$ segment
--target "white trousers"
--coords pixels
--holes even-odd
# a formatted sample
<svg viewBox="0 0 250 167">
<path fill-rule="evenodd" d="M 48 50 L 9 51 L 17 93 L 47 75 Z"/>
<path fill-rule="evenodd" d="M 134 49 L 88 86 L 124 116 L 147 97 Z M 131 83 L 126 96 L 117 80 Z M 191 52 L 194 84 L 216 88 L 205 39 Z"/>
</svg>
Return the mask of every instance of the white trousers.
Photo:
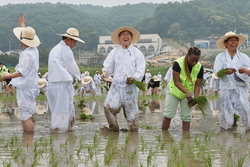
<svg viewBox="0 0 250 167">
<path fill-rule="evenodd" d="M 73 87 L 72 83 L 65 82 L 63 83 L 49 83 L 49 86 L 46 94 L 51 114 L 51 127 L 50 127 L 52 132 L 65 132 L 69 131 L 74 130 L 75 114 L 75 109 L 73 103 Z"/>
</svg>

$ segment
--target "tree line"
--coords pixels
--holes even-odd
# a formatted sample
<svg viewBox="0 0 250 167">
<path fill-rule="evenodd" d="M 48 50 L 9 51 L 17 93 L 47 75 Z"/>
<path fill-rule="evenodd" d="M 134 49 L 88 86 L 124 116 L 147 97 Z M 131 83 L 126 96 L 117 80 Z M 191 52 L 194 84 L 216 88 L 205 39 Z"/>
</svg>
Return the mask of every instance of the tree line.
<svg viewBox="0 0 250 167">
<path fill-rule="evenodd" d="M 20 49 L 20 45 L 12 31 L 14 27 L 18 26 L 17 19 L 20 13 L 26 14 L 26 25 L 31 26 L 35 29 L 42 43 L 39 47 L 42 52 L 41 60 L 48 58 L 42 55 L 49 53 L 47 52 L 60 41 L 61 37 L 56 35 L 64 33 L 70 27 L 74 27 L 78 29 L 80 33 L 80 38 L 87 42 L 84 44 L 78 44 L 74 50 L 95 51 L 99 40 L 99 36 L 106 35 L 110 35 L 113 30 L 122 26 L 132 26 L 141 32 L 141 34 L 150 34 L 157 33 L 163 38 L 172 38 L 176 40 L 181 40 L 187 42 L 191 42 L 196 38 L 205 38 L 209 36 L 222 36 L 228 31 L 237 31 L 237 33 L 245 33 L 249 34 L 250 28 L 250 2 L 246 0 L 235 1 L 231 0 L 195 0 L 186 2 L 170 2 L 166 4 L 143 3 L 135 4 L 129 4 L 110 7 L 87 5 L 78 5 L 57 3 L 57 4 L 46 3 L 24 4 L 9 4 L 0 7 L 0 49 L 4 52 L 10 50 Z M 47 61 L 41 62 L 45 65 Z"/>
</svg>

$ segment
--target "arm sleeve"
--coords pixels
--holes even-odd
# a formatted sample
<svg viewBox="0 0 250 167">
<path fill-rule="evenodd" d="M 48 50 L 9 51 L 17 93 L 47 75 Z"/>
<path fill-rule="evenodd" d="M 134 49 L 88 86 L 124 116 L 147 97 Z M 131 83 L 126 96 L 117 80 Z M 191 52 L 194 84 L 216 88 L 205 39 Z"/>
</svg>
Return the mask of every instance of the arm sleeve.
<svg viewBox="0 0 250 167">
<path fill-rule="evenodd" d="M 198 79 L 202 79 L 203 77 L 204 70 L 202 65 L 200 69 L 200 70 L 197 76 Z"/>
<path fill-rule="evenodd" d="M 171 68 L 175 71 L 180 73 L 181 71 L 181 69 L 178 63 L 179 62 L 174 62 L 173 68 Z"/>
<path fill-rule="evenodd" d="M 71 52 L 68 52 L 64 53 L 64 61 L 65 67 L 70 74 L 74 77 L 75 77 L 79 80 L 81 79 L 80 76 L 80 71 L 75 61 L 72 50 Z"/>
</svg>

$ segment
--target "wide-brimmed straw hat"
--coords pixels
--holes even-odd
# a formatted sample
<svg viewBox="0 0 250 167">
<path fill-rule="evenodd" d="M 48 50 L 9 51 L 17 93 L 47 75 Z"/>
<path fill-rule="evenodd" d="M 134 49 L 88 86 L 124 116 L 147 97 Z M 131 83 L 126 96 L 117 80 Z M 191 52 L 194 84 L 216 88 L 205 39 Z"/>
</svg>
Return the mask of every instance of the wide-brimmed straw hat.
<svg viewBox="0 0 250 167">
<path fill-rule="evenodd" d="M 40 115 L 41 115 L 46 113 L 46 107 L 43 105 L 38 104 L 36 107 L 36 113 Z"/>
<path fill-rule="evenodd" d="M 39 88 L 43 88 L 46 84 L 46 79 L 42 78 L 39 78 L 38 81 L 38 86 Z"/>
<path fill-rule="evenodd" d="M 128 31 L 131 32 L 132 36 L 132 41 L 130 41 L 134 44 L 138 42 L 140 38 L 140 33 L 136 30 L 130 27 L 122 27 L 120 28 L 119 28 L 113 31 L 111 35 L 111 39 L 114 44 L 119 44 L 119 45 L 121 44 L 119 40 L 119 34 L 124 31 Z"/>
<path fill-rule="evenodd" d="M 153 77 L 154 81 L 160 81 L 160 80 L 155 74 Z"/>
<path fill-rule="evenodd" d="M 36 47 L 40 45 L 40 41 L 37 35 L 36 34 L 35 30 L 31 27 L 17 27 L 13 29 L 13 32 L 15 35 L 21 42 L 30 47 Z"/>
<path fill-rule="evenodd" d="M 239 38 L 238 39 L 239 43 L 238 46 L 240 46 L 245 42 L 246 38 L 246 37 L 242 35 L 236 34 L 234 32 L 230 31 L 226 33 L 225 36 L 221 37 L 216 43 L 217 47 L 221 49 L 227 49 L 224 43 L 226 39 L 233 37 Z"/>
<path fill-rule="evenodd" d="M 90 83 L 92 79 L 92 77 L 88 76 L 86 76 L 82 78 L 81 83 L 85 85 Z"/>
<path fill-rule="evenodd" d="M 112 79 L 114 78 L 110 77 L 106 80 L 109 82 L 112 82 Z"/>
<path fill-rule="evenodd" d="M 5 76 L 11 74 L 7 72 L 3 72 L 1 75 L 1 76 Z"/>
<path fill-rule="evenodd" d="M 84 41 L 79 38 L 79 31 L 75 28 L 68 28 L 68 29 L 65 34 L 56 34 L 58 35 L 73 39 L 79 42 L 86 43 Z"/>
<path fill-rule="evenodd" d="M 212 78 L 217 79 L 219 79 L 215 74 L 214 72 L 212 75 Z"/>
</svg>

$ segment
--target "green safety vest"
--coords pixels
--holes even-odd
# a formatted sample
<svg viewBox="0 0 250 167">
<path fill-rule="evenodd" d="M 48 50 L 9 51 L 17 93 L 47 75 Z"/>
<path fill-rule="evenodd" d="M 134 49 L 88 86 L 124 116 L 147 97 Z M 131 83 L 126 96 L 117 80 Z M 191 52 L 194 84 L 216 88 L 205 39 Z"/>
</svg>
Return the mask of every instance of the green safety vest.
<svg viewBox="0 0 250 167">
<path fill-rule="evenodd" d="M 2 74 L 4 72 L 8 72 L 8 69 L 3 65 L 1 69 L 0 67 L 0 74 Z"/>
<path fill-rule="evenodd" d="M 196 79 L 197 81 L 197 76 L 200 71 L 201 67 L 201 64 L 199 62 L 194 66 L 192 67 L 192 71 L 190 75 L 193 82 L 190 81 L 186 75 L 184 64 L 185 58 L 185 56 L 176 60 L 176 61 L 179 65 L 181 70 L 180 73 L 180 81 L 184 88 L 188 90 L 190 93 L 193 92 L 195 85 Z M 184 98 L 187 95 L 181 91 L 175 86 L 173 78 L 173 76 L 170 81 L 169 88 L 171 94 L 179 98 L 180 99 Z"/>
</svg>

